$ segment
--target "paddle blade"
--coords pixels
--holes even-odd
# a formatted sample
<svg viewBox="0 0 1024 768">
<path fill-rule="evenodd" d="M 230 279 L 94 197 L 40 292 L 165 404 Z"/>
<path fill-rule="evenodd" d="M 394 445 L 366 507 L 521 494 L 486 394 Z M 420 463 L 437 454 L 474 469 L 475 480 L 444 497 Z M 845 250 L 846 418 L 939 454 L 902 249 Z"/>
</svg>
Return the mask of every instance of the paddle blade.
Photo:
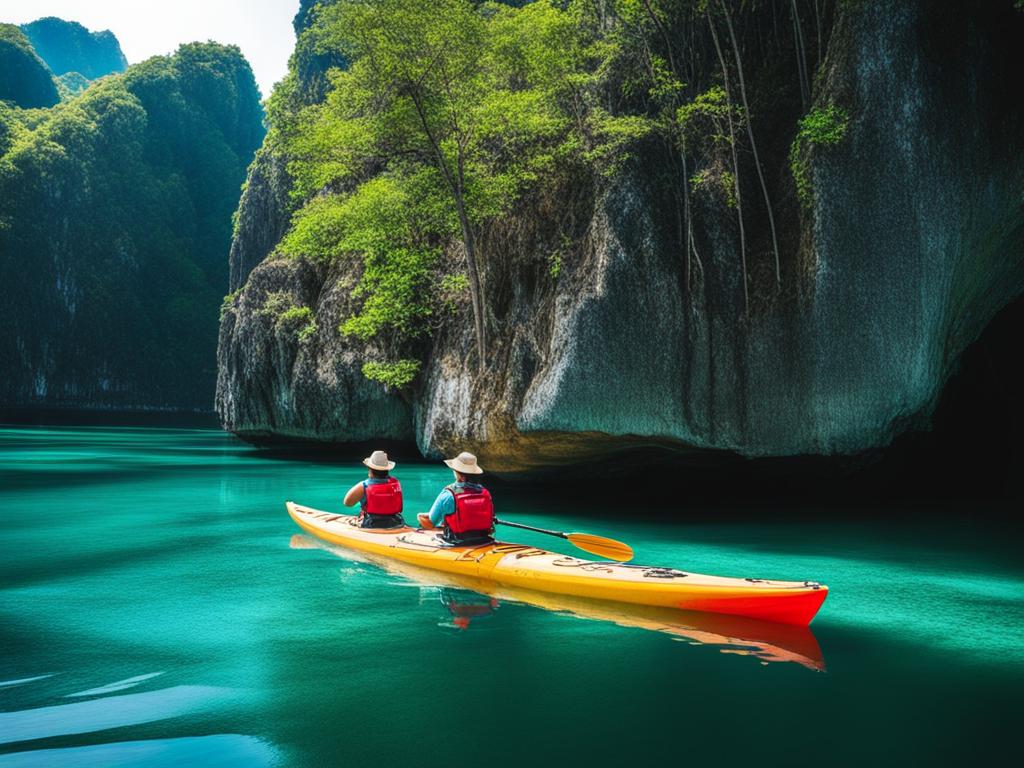
<svg viewBox="0 0 1024 768">
<path fill-rule="evenodd" d="M 566 536 L 568 541 L 580 549 L 607 559 L 623 562 L 631 560 L 634 555 L 633 549 L 626 544 L 612 539 L 584 533 L 571 533 Z"/>
</svg>

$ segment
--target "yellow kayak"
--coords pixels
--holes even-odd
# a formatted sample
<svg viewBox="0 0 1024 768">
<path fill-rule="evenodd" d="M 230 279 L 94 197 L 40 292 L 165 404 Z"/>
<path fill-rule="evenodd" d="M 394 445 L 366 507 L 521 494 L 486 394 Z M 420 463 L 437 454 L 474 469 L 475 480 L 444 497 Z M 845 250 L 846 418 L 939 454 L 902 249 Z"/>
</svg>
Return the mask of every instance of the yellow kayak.
<svg viewBox="0 0 1024 768">
<path fill-rule="evenodd" d="M 360 529 L 357 516 L 341 515 L 286 502 L 288 513 L 302 529 L 327 542 L 394 561 L 537 592 L 654 607 L 734 615 L 807 627 L 827 596 L 828 588 L 815 582 L 794 582 L 709 576 L 668 568 L 586 560 L 520 544 L 498 542 L 473 546 L 453 546 L 443 541 L 439 531 L 410 528 Z"/>
</svg>

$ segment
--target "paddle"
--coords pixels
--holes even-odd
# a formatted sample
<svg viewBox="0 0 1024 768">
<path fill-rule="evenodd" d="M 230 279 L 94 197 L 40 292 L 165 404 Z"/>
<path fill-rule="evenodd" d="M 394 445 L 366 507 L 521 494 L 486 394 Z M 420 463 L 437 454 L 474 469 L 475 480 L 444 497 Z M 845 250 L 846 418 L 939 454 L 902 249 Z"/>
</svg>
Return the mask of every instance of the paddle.
<svg viewBox="0 0 1024 768">
<path fill-rule="evenodd" d="M 584 533 L 568 533 L 544 529 L 517 523 L 495 519 L 496 524 L 523 529 L 559 537 L 567 540 L 575 546 L 584 551 L 612 560 L 623 562 L 631 560 L 634 555 L 632 548 L 626 544 L 612 539 Z"/>
</svg>

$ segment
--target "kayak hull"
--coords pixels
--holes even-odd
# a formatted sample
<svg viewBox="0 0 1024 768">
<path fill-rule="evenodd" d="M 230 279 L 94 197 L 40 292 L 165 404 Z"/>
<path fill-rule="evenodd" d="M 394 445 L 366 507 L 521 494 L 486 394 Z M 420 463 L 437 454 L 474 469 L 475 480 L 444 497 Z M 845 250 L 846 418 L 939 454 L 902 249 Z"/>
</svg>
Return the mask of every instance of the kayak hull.
<svg viewBox="0 0 1024 768">
<path fill-rule="evenodd" d="M 740 616 L 807 627 L 826 598 L 828 588 L 813 582 L 793 582 L 719 577 L 685 572 L 675 569 L 586 560 L 524 545 L 500 542 L 477 546 L 450 546 L 442 540 L 438 532 L 405 527 L 396 529 L 365 529 L 358 527 L 357 516 L 339 515 L 287 502 L 288 515 L 305 531 L 325 541 L 354 550 L 429 569 L 545 593 L 637 605 Z"/>
</svg>

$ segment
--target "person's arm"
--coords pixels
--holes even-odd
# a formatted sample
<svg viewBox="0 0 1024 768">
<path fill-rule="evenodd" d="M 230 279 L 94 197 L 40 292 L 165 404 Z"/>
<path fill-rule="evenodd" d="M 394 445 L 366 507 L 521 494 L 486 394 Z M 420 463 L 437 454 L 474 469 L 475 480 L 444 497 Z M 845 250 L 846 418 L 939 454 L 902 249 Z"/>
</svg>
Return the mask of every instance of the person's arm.
<svg viewBox="0 0 1024 768">
<path fill-rule="evenodd" d="M 361 481 L 354 486 L 346 493 L 343 504 L 347 507 L 352 507 L 361 501 L 364 497 L 365 492 L 363 482 Z"/>
<path fill-rule="evenodd" d="M 430 509 L 429 513 L 422 513 L 417 517 L 423 527 L 442 527 L 446 515 L 454 511 L 454 499 L 451 493 L 444 489 L 438 496 Z"/>
</svg>

